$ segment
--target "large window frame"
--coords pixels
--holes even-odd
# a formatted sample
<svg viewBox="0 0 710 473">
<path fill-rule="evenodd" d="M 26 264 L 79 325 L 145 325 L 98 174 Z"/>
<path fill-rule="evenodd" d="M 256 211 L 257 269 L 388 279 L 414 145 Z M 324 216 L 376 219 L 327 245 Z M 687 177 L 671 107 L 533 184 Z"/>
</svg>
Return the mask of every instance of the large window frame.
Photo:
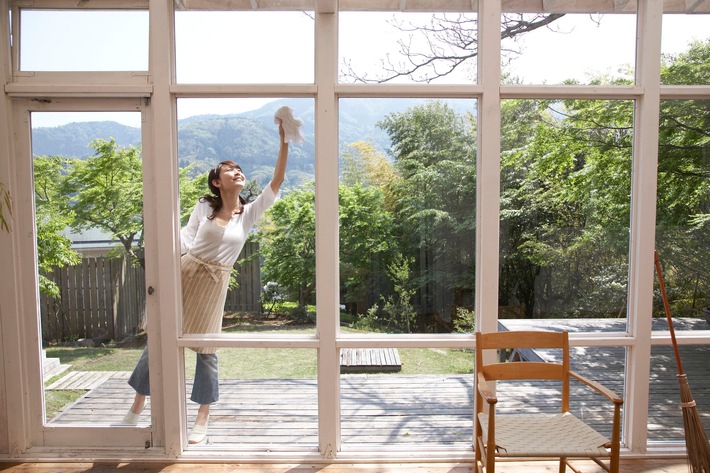
<svg viewBox="0 0 710 473">
<path fill-rule="evenodd" d="M 149 340 L 153 370 L 153 424 L 143 435 L 150 437 L 153 449 L 122 449 L 121 458 L 230 459 L 235 452 L 186 450 L 183 349 L 189 346 L 312 348 L 318 349 L 319 452 L 240 452 L 240 460 L 267 458 L 271 461 L 370 461 L 380 458 L 410 460 L 471 460 L 471 449 L 424 452 L 398 448 L 351 454 L 340 452 L 339 350 L 345 348 L 391 347 L 461 348 L 473 346 L 473 335 L 399 335 L 353 336 L 339 332 L 338 160 L 338 99 L 343 98 L 399 97 L 475 98 L 478 102 L 478 135 L 477 180 L 487 184 L 477 187 L 476 284 L 476 328 L 483 331 L 497 330 L 499 253 L 500 145 L 501 99 L 522 98 L 630 99 L 635 101 L 628 311 L 628 331 L 615 333 L 583 333 L 570 336 L 572 346 L 626 346 L 627 350 L 623 439 L 626 453 L 685 453 L 682 443 L 649 445 L 647 440 L 648 394 L 651 345 L 670 345 L 669 334 L 652 333 L 653 261 L 655 210 L 659 102 L 663 99 L 681 98 L 710 99 L 710 86 L 660 86 L 660 47 L 663 1 L 634 2 L 637 12 L 636 82 L 631 86 L 573 86 L 501 85 L 500 18 L 507 2 L 463 2 L 478 9 L 479 31 L 478 82 L 472 85 L 439 85 L 342 84 L 338 82 L 338 1 L 299 2 L 292 8 L 315 10 L 315 84 L 175 84 L 174 7 L 170 0 L 144 0 L 140 2 L 87 2 L 90 8 L 145 8 L 150 12 L 150 71 L 77 73 L 22 72 L 17 69 L 18 39 L 5 34 L 0 39 L 0 63 L 5 80 L 5 95 L 0 101 L 0 129 L 7 130 L 0 152 L 0 178 L 14 195 L 13 232 L 0 232 L 0 255 L 9 268 L 0 277 L 0 315 L 3 329 L 0 341 L 0 387 L 6 394 L 0 417 L 0 454 L 27 459 L 61 453 L 60 448 L 72 447 L 74 458 L 113 458 L 117 452 L 100 449 L 118 434 L 107 429 L 67 428 L 46 429 L 31 417 L 37 406 L 39 389 L 26 374 L 40 367 L 36 324 L 26 322 L 36 315 L 36 285 L 26 267 L 34 252 L 31 234 L 32 199 L 25 184 L 31 177 L 22 161 L 32 154 L 24 132 L 27 111 L 51 106 L 52 101 L 83 100 L 83 108 L 109 110 L 108 102 L 119 99 L 144 101 L 144 157 L 151 181 L 146 233 L 147 264 L 146 285 L 155 288 L 147 309 L 161 316 L 149 318 L 149 330 L 161 335 Z M 316 231 L 317 335 L 289 336 L 180 336 L 180 284 L 178 255 L 178 219 L 176 99 L 183 97 L 313 97 L 316 107 Z M 4 0 L 0 31 L 18 31 L 21 1 Z M 679 335 L 680 344 L 710 344 L 710 330 Z M 34 0 L 33 8 L 76 8 L 76 1 Z M 211 1 L 182 2 L 194 9 L 209 8 Z M 340 9 L 357 8 L 357 2 L 340 1 Z M 270 8 L 245 1 L 243 9 Z"/>
</svg>

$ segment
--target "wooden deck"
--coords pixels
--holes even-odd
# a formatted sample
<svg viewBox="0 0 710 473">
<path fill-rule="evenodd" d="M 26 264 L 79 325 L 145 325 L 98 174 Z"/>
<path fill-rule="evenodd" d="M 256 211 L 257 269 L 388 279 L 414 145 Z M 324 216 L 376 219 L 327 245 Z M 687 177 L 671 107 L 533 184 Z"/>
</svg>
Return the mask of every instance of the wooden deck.
<svg viewBox="0 0 710 473">
<path fill-rule="evenodd" d="M 382 445 L 471 446 L 473 427 L 473 375 L 405 375 L 394 373 L 341 374 L 341 436 L 344 450 Z M 209 432 L 212 445 L 238 445 L 254 450 L 283 446 L 290 448 L 316 448 L 318 441 L 317 383 L 315 379 L 224 379 L 220 381 L 222 399 L 212 407 Z M 50 424 L 84 424 L 89 423 L 118 425 L 131 404 L 134 392 L 126 382 L 128 372 L 86 373 L 60 379 L 50 389 L 86 389 L 87 393 L 56 416 Z M 684 440 L 684 432 L 675 362 L 671 346 L 652 348 L 650 379 L 651 383 L 648 432 L 650 441 Z M 572 347 L 571 356 L 573 369 L 623 395 L 625 367 L 625 350 L 620 347 Z M 681 357 L 703 424 L 710 435 L 710 346 L 681 346 Z M 514 386 L 499 382 L 499 412 L 516 411 L 531 402 L 534 411 L 551 412 L 555 410 L 560 397 L 557 387 L 550 383 L 531 382 Z M 571 411 L 606 435 L 610 435 L 611 413 L 607 411 L 604 399 L 577 384 L 572 394 Z M 625 321 L 584 319 L 577 321 L 540 321 L 505 321 L 508 330 L 521 330 L 534 323 L 534 328 L 572 331 L 623 330 Z M 188 424 L 192 424 L 197 406 L 188 400 Z M 679 321 L 680 329 L 692 329 L 696 321 Z M 139 425 L 149 426 L 149 403 Z M 533 354 L 544 359 L 555 355 L 542 350 Z M 654 320 L 654 329 L 663 330 L 662 323 Z M 392 365 L 402 364 L 397 358 Z"/>
<path fill-rule="evenodd" d="M 341 385 L 342 438 L 344 444 L 358 445 L 373 444 L 419 443 L 433 445 L 472 445 L 472 389 L 470 376 L 343 375 Z M 212 406 L 210 420 L 210 443 L 251 445 L 255 448 L 272 446 L 276 444 L 315 448 L 318 443 L 317 387 L 315 379 L 259 379 L 255 380 L 220 380 L 220 401 Z M 60 424 L 97 423 L 117 425 L 131 404 L 134 392 L 124 379 L 113 377 L 89 392 L 59 414 L 52 422 Z M 148 405 L 138 425 L 147 426 L 150 418 Z M 188 401 L 188 423 L 196 413 L 196 405 Z"/>
<path fill-rule="evenodd" d="M 470 446 L 472 442 L 473 387 L 471 375 L 443 375 L 413 376 L 389 374 L 341 376 L 341 429 L 343 449 L 382 445 L 413 444 L 433 446 Z M 278 445 L 293 448 L 315 448 L 317 444 L 317 387 L 315 379 L 221 380 L 221 400 L 212 407 L 210 425 L 210 444 L 215 445 L 240 445 L 244 448 L 268 449 Z M 91 423 L 117 425 L 131 404 L 134 392 L 122 377 L 110 377 L 58 414 L 51 424 Z M 666 373 L 653 382 L 649 426 L 650 440 L 682 440 L 684 434 L 677 383 L 673 373 Z M 526 402 L 532 402 L 536 411 L 552 411 L 551 401 L 560 399 L 555 386 L 543 383 L 529 383 L 515 387 L 500 384 L 498 411 L 517 410 Z M 609 436 L 610 414 L 606 411 L 601 397 L 595 396 L 580 387 L 573 392 L 572 411 L 605 434 Z M 706 428 L 710 427 L 710 368 L 706 363 L 704 379 L 698 375 L 697 387 L 691 379 L 691 386 Z M 623 383 L 622 374 L 615 379 L 611 374 L 601 381 L 619 391 Z M 138 425 L 147 427 L 150 420 L 149 403 Z M 197 406 L 188 400 L 188 423 L 192 423 Z"/>
</svg>

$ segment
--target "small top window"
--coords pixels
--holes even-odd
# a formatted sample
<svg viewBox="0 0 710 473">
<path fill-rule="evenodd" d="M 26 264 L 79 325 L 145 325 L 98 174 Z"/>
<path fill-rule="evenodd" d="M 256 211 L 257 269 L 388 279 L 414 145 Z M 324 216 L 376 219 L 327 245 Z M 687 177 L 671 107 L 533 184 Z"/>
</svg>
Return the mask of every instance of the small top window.
<svg viewBox="0 0 710 473">
<path fill-rule="evenodd" d="M 22 9 L 20 19 L 21 23 L 20 50 L 20 71 L 144 71 L 148 71 L 149 27 L 148 10 L 32 10 Z"/>
</svg>

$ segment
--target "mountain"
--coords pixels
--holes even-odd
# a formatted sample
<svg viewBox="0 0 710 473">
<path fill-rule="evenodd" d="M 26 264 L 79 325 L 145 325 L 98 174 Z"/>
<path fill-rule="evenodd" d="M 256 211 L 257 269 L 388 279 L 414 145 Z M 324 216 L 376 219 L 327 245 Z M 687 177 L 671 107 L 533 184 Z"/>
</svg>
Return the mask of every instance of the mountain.
<svg viewBox="0 0 710 473">
<path fill-rule="evenodd" d="M 100 122 L 78 122 L 56 127 L 42 127 L 34 128 L 32 132 L 32 146 L 34 155 L 58 155 L 70 157 L 86 157 L 94 154 L 94 150 L 88 144 L 98 138 L 104 139 L 115 138 L 117 143 L 123 146 L 134 145 L 139 145 L 141 141 L 141 133 L 139 128 L 131 127 L 110 121 L 102 121 Z"/>
<path fill-rule="evenodd" d="M 314 101 L 308 98 L 291 98 L 272 101 L 256 110 L 230 115 L 205 115 L 189 117 L 178 121 L 178 163 L 180 167 L 192 166 L 191 174 L 196 175 L 205 172 L 221 160 L 230 159 L 240 164 L 245 170 L 249 179 L 255 179 L 263 186 L 270 179 L 278 148 L 278 137 L 273 118 L 277 109 L 284 105 L 292 106 L 295 116 L 305 122 L 302 131 L 306 142 L 290 146 L 288 185 L 293 186 L 312 180 L 315 172 L 314 123 L 315 114 Z M 32 142 L 34 155 L 60 155 L 70 157 L 88 157 L 95 151 L 87 145 L 95 139 L 115 139 L 120 146 L 141 146 L 140 129 L 119 124 L 115 122 L 78 122 L 56 127 L 40 127 L 33 129 Z M 399 113 L 419 104 L 425 103 L 425 99 L 351 99 L 341 99 L 339 106 L 339 130 L 341 147 L 356 141 L 369 141 L 382 152 L 387 152 L 390 144 L 387 134 L 377 127 L 377 123 L 391 113 Z M 461 112 L 461 106 L 471 106 L 471 101 L 451 101 L 452 106 Z"/>
</svg>

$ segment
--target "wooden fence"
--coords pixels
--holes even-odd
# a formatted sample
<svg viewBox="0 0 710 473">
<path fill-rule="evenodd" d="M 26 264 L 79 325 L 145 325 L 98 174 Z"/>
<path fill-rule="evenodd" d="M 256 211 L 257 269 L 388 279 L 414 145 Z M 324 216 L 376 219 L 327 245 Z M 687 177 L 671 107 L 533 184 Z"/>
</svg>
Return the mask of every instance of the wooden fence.
<svg viewBox="0 0 710 473">
<path fill-rule="evenodd" d="M 112 259 L 105 257 L 83 258 L 79 265 L 57 268 L 46 276 L 59 287 L 60 297 L 56 299 L 41 295 L 40 300 L 42 335 L 44 340 L 110 339 L 119 340 L 137 333 L 143 328 L 145 317 L 145 276 L 142 268 L 132 266 L 124 259 Z M 261 312 L 260 262 L 258 257 L 253 257 L 258 250 L 258 243 L 247 242 L 238 260 L 250 258 L 245 264 L 238 266 L 238 288 L 228 292 L 224 311 Z"/>
</svg>

